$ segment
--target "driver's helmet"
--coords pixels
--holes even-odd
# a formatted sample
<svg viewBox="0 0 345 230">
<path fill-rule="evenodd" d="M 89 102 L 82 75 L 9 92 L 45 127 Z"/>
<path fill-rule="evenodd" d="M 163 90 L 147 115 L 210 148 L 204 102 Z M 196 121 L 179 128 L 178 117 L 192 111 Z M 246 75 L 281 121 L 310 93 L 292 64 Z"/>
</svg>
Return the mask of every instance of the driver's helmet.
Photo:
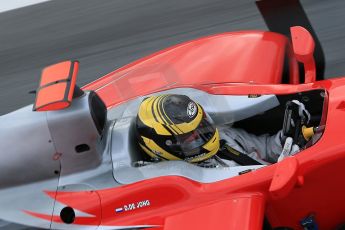
<svg viewBox="0 0 345 230">
<path fill-rule="evenodd" d="M 220 145 L 220 140 L 218 131 L 213 125 L 213 123 L 202 107 L 187 96 L 183 95 L 160 95 L 158 96 L 152 96 L 144 99 L 140 106 L 136 122 L 137 136 L 139 144 L 143 151 L 153 159 L 168 160 L 182 160 L 193 163 L 203 161 L 213 156 L 218 152 Z"/>
</svg>

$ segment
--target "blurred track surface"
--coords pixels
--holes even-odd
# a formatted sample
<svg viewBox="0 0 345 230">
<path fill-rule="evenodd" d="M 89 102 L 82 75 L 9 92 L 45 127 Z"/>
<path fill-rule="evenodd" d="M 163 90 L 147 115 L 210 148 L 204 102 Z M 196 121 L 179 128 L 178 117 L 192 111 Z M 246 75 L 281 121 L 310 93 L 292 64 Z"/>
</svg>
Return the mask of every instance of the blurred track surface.
<svg viewBox="0 0 345 230">
<path fill-rule="evenodd" d="M 27 93 L 37 87 L 41 69 L 45 66 L 66 59 L 79 59 L 81 63 L 78 84 L 83 85 L 129 62 L 163 48 L 188 40 L 202 36 L 226 31 L 256 29 L 268 29 L 253 0 L 176 0 L 172 1 L 148 0 L 56 0 L 2 13 L 0 15 L 0 115 L 9 112 L 34 101 L 34 96 Z M 345 75 L 345 1 L 341 0 L 324 1 L 320 0 L 300 0 L 324 48 L 326 59 L 326 76 L 331 77 Z"/>
</svg>

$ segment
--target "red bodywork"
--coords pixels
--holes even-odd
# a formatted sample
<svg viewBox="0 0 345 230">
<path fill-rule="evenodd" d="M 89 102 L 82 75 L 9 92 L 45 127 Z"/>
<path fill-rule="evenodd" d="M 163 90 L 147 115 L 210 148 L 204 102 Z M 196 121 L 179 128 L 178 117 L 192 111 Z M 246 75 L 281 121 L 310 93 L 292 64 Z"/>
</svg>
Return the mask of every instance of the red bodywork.
<svg viewBox="0 0 345 230">
<path fill-rule="evenodd" d="M 288 160 L 239 176 L 214 183 L 206 184 L 196 182 L 182 177 L 172 176 L 161 177 L 119 187 L 91 192 L 59 192 L 55 198 L 53 193 L 47 193 L 59 202 L 89 214 L 94 217 L 77 217 L 74 224 L 112 226 L 134 226 L 141 225 L 158 226 L 158 229 L 262 229 L 263 216 L 266 216 L 273 227 L 286 226 L 295 229 L 302 229 L 299 223 L 301 219 L 313 213 L 321 229 L 332 229 L 345 220 L 345 188 L 342 171 L 345 164 L 345 138 L 338 127 L 345 127 L 345 79 L 334 79 L 305 84 L 281 84 L 282 68 L 285 50 L 290 49 L 288 41 L 284 36 L 268 32 L 238 32 L 212 36 L 185 43 L 157 53 L 119 69 L 88 85 L 84 89 L 97 91 L 109 108 L 129 99 L 157 91 L 178 87 L 192 87 L 214 94 L 244 95 L 249 94 L 285 94 L 323 88 L 328 93 L 328 107 L 324 114 L 328 114 L 325 131 L 319 142 Z M 116 214 L 115 209 L 131 203 L 135 203 L 149 199 L 151 206 Z M 297 64 L 291 54 L 287 51 L 290 58 L 290 83 L 298 83 Z M 44 216 L 32 213 L 30 214 L 50 220 L 51 216 Z M 101 203 L 94 197 L 95 192 L 100 197 Z M 60 218 L 55 216 L 53 222 L 61 222 Z"/>
<path fill-rule="evenodd" d="M 286 37 L 282 35 L 270 32 L 244 31 L 245 32 L 226 33 L 207 37 L 181 44 L 146 57 L 113 72 L 86 86 L 84 89 L 91 90 L 95 90 L 102 98 L 109 107 L 140 95 L 150 94 L 154 91 L 177 87 L 184 85 L 202 85 L 216 83 L 227 83 L 276 84 L 281 83 L 282 79 L 282 73 L 285 55 L 287 53 L 290 63 L 290 81 L 293 83 L 298 83 L 298 75 L 297 62 L 291 54 L 291 48 Z"/>
<path fill-rule="evenodd" d="M 185 178 L 170 176 L 152 179 L 117 188 L 98 191 L 101 201 L 101 216 L 98 200 L 93 203 L 87 197 L 86 192 L 59 193 L 56 198 L 59 202 L 74 207 L 87 213 L 95 215 L 95 218 L 77 218 L 75 224 L 95 225 L 97 223 L 108 226 L 158 225 L 165 229 L 262 229 L 262 219 L 265 214 L 273 227 L 286 226 L 296 229 L 301 229 L 299 221 L 310 214 L 314 214 L 320 229 L 333 229 L 345 219 L 345 186 L 342 182 L 343 178 L 342 170 L 345 164 L 345 138 L 338 129 L 345 126 L 344 114 L 345 110 L 345 103 L 343 95 L 345 88 L 345 79 L 335 79 L 300 85 L 259 85 L 225 84 L 210 86 L 200 86 L 199 88 L 215 94 L 241 94 L 248 92 L 259 94 L 266 92 L 281 94 L 296 92 L 319 88 L 327 89 L 329 99 L 328 104 L 328 114 L 325 131 L 320 141 L 316 144 L 293 157 L 297 161 L 296 170 L 299 180 L 293 182 L 291 189 L 283 189 L 282 196 L 278 200 L 270 189 L 275 172 L 284 171 L 284 166 L 281 166 L 284 161 L 253 172 L 219 182 L 207 184 L 198 183 Z M 145 199 L 150 199 L 151 207 L 117 214 L 114 210 L 126 204 L 138 202 Z M 54 221 L 61 222 L 60 217 L 55 217 Z"/>
</svg>

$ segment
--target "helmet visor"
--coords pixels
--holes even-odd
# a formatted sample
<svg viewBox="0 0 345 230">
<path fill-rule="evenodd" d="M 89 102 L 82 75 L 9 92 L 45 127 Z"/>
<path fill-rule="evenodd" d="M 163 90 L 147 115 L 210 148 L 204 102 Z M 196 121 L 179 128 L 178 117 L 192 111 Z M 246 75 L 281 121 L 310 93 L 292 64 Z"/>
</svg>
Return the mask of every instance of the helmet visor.
<svg viewBox="0 0 345 230">
<path fill-rule="evenodd" d="M 197 154 L 199 154 L 192 150 L 198 149 L 202 146 L 206 144 L 213 136 L 215 132 L 215 129 L 210 120 L 205 116 L 204 117 L 197 128 L 193 131 L 185 135 L 178 136 L 178 141 L 183 152 L 186 157 Z"/>
</svg>

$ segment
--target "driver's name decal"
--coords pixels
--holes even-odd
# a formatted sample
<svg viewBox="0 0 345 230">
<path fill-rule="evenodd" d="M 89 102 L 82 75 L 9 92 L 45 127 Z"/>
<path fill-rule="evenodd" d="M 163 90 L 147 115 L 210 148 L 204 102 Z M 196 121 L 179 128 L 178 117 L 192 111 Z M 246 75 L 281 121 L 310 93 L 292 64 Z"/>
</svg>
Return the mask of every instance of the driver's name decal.
<svg viewBox="0 0 345 230">
<path fill-rule="evenodd" d="M 115 210 L 116 213 L 120 213 L 130 211 L 137 209 L 140 209 L 141 208 L 150 206 L 150 201 L 148 200 L 144 200 L 142 201 L 141 201 L 134 203 L 127 204 L 117 208 Z"/>
</svg>

